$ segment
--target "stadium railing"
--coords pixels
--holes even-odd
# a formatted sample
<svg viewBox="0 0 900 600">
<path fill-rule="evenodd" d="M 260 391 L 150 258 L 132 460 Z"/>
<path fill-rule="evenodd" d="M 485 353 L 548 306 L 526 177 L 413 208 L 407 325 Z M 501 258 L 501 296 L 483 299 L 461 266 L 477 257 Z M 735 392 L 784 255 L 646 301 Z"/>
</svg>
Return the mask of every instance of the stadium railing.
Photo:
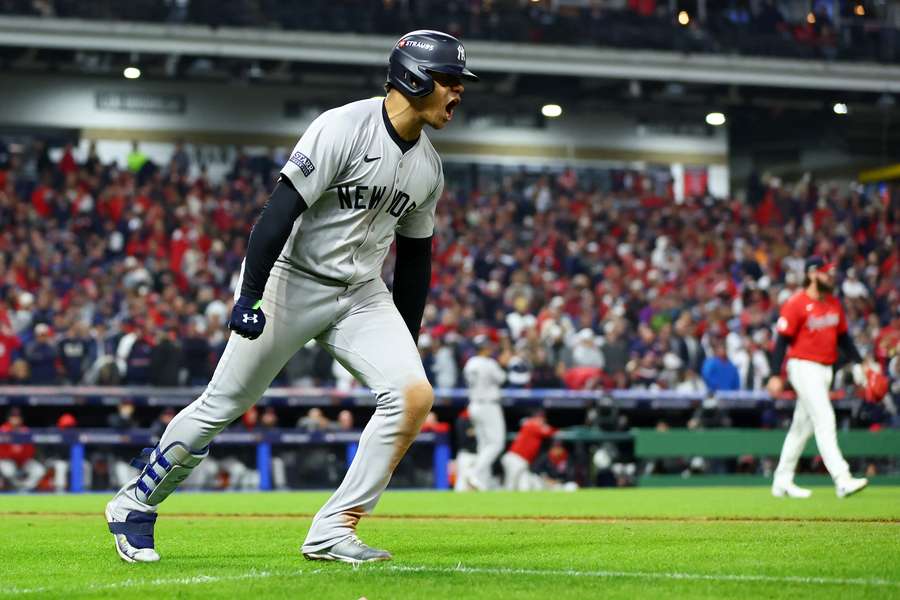
<svg viewBox="0 0 900 600">
<path fill-rule="evenodd" d="M 503 402 L 506 407 L 566 409 L 584 409 L 592 407 L 662 410 L 705 408 L 751 410 L 769 407 L 788 408 L 793 404 L 790 400 L 774 399 L 765 391 L 735 391 L 710 394 L 634 389 L 606 390 L 504 389 Z M 738 456 L 743 454 L 778 455 L 784 431 L 720 429 L 703 431 L 673 430 L 666 432 L 638 429 L 627 432 L 613 432 L 584 427 L 560 431 L 557 437 L 578 445 L 609 442 L 634 444 L 636 459 L 647 459 L 672 456 Z M 111 387 L 91 386 L 0 386 L 0 406 L 63 407 L 94 406 L 114 406 L 125 399 L 142 406 L 186 406 L 202 393 L 203 388 Z M 151 446 L 157 443 L 148 430 L 136 430 L 32 428 L 28 433 L 0 433 L 0 443 L 27 443 L 68 446 L 70 463 L 70 492 L 84 491 L 82 467 L 86 445 Z M 355 454 L 360 432 L 307 432 L 296 429 L 263 429 L 256 432 L 224 432 L 216 438 L 216 444 L 254 446 L 261 490 L 270 490 L 272 445 L 344 444 L 348 466 Z M 361 388 L 346 391 L 329 388 L 305 388 L 288 387 L 268 389 L 258 404 L 262 406 L 375 407 L 375 398 L 369 390 Z M 900 432 L 892 431 L 879 436 L 855 431 L 841 433 L 841 444 L 848 456 L 879 455 L 900 455 Z M 434 488 L 448 488 L 448 463 L 451 457 L 449 435 L 430 433 L 421 433 L 415 443 L 433 444 Z M 435 389 L 435 405 L 461 407 L 468 402 L 468 389 Z M 837 408 L 850 409 L 860 400 L 842 397 L 834 402 Z M 807 453 L 813 449 L 811 441 Z"/>
<path fill-rule="evenodd" d="M 148 430 L 140 429 L 117 431 L 106 429 L 83 429 L 33 428 L 26 432 L 0 432 L 0 444 L 62 445 L 69 447 L 69 492 L 85 492 L 83 467 L 86 445 L 119 446 L 154 446 L 159 439 Z M 272 490 L 271 464 L 273 444 L 299 446 L 314 444 L 344 444 L 347 467 L 353 461 L 362 431 L 324 432 L 305 432 L 294 429 L 265 429 L 251 432 L 222 432 L 215 439 L 216 446 L 256 446 L 256 468 L 259 474 L 259 490 Z M 413 444 L 431 444 L 433 448 L 433 459 L 434 489 L 448 489 L 448 466 L 450 456 L 449 435 L 431 432 L 421 432 Z"/>
<path fill-rule="evenodd" d="M 719 391 L 712 394 L 666 390 L 628 389 L 604 390 L 530 389 L 507 388 L 502 391 L 503 405 L 510 407 L 530 407 L 583 409 L 593 406 L 615 406 L 621 408 L 660 408 L 669 409 L 690 408 L 702 405 L 706 408 L 749 409 L 768 407 L 785 408 L 794 405 L 791 399 L 774 399 L 764 390 Z M 203 387 L 162 388 L 149 386 L 130 387 L 78 386 L 0 386 L 0 406 L 64 406 L 97 405 L 114 406 L 123 399 L 129 399 L 137 405 L 148 406 L 186 406 L 203 392 Z M 258 405 L 299 407 L 306 406 L 355 407 L 375 406 L 375 396 L 367 389 L 339 390 L 332 388 L 296 387 L 272 387 L 265 392 Z M 465 406 L 468 401 L 468 390 L 464 388 L 436 388 L 435 393 L 435 406 Z M 834 396 L 834 406 L 839 409 L 851 408 L 858 400 L 839 393 Z"/>
</svg>

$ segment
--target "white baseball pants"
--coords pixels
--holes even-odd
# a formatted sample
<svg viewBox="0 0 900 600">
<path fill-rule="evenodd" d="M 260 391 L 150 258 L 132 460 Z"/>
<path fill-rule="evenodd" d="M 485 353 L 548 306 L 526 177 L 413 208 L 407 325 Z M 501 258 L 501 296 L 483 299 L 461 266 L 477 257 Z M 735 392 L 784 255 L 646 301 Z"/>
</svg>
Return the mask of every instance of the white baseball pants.
<svg viewBox="0 0 900 600">
<path fill-rule="evenodd" d="M 849 467 L 838 446 L 836 432 L 836 419 L 829 395 L 833 374 L 831 366 L 811 361 L 793 358 L 788 360 L 786 367 L 789 380 L 797 395 L 797 399 L 792 422 L 783 446 L 780 459 L 774 475 L 776 481 L 789 482 L 793 479 L 799 459 L 810 436 L 815 435 L 817 448 L 831 477 L 836 481 L 849 475 Z"/>
<path fill-rule="evenodd" d="M 332 285 L 312 279 L 277 262 L 266 287 L 262 308 L 268 322 L 262 335 L 254 341 L 233 334 L 204 393 L 172 419 L 159 442 L 160 449 L 178 441 L 194 451 L 201 451 L 217 434 L 255 404 L 290 357 L 313 337 L 364 385 L 375 393 L 376 410 L 361 435 L 358 451 L 340 487 L 316 515 L 303 546 L 303 553 L 321 551 L 355 534 L 357 520 L 374 509 L 395 468 L 417 434 L 431 405 L 431 391 L 415 343 L 381 278 L 352 286 Z M 138 501 L 134 493 L 137 476 L 121 489 L 116 500 L 123 503 L 123 508 L 151 512 L 157 508 Z"/>
<path fill-rule="evenodd" d="M 491 468 L 494 462 L 503 450 L 505 445 L 506 427 L 501 406 L 496 402 L 490 401 L 486 402 L 470 402 L 468 408 L 470 419 L 474 427 L 477 446 L 477 454 L 475 462 L 472 468 L 470 480 L 478 490 L 488 489 L 491 478 Z"/>
</svg>

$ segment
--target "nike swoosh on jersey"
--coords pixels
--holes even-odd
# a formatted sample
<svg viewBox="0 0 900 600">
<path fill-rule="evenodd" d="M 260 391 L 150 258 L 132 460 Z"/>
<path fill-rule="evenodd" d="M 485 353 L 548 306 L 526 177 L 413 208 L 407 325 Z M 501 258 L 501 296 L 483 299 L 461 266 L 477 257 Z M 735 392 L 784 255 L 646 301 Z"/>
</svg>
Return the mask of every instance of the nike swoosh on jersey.
<svg viewBox="0 0 900 600">
<path fill-rule="evenodd" d="M 364 155 L 364 162 L 369 163 L 367 162 L 372 162 L 380 159 L 382 157 L 369 157 L 368 155 Z"/>
</svg>

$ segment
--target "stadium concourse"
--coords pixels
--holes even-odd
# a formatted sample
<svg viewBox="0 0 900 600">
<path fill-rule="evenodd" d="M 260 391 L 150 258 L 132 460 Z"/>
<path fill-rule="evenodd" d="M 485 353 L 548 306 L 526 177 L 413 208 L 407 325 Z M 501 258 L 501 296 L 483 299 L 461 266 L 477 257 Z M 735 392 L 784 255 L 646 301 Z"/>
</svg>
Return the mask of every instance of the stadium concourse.
<svg viewBox="0 0 900 600">
<path fill-rule="evenodd" d="M 746 198 L 715 198 L 701 194 L 675 204 L 667 171 L 606 168 L 535 169 L 447 164 L 447 187 L 439 205 L 432 288 L 419 343 L 429 377 L 437 388 L 460 387 L 462 365 L 476 351 L 473 342 L 479 335 L 495 342 L 511 388 L 656 389 L 706 393 L 721 390 L 762 390 L 767 375 L 772 326 L 780 303 L 802 284 L 804 258 L 812 254 L 832 255 L 840 265 L 839 287 L 854 339 L 864 355 L 873 355 L 895 382 L 900 371 L 900 269 L 897 246 L 900 197 L 871 188 L 830 186 L 807 180 L 788 185 L 773 178 L 751 180 Z M 121 164 L 102 164 L 94 154 L 64 149 L 54 162 L 41 142 L 4 147 L 0 177 L 0 383 L 45 385 L 66 384 L 175 386 L 205 384 L 225 342 L 227 317 L 247 235 L 281 163 L 268 157 L 240 155 L 223 181 L 207 180 L 186 148 L 179 146 L 168 164 L 154 165 L 137 147 Z M 786 427 L 789 413 L 769 409 L 740 414 L 622 414 L 612 426 L 622 431 L 633 425 Z M 353 387 L 353 379 L 316 346 L 307 347 L 279 374 L 277 385 Z M 137 411 L 80 411 L 77 426 L 148 427 L 167 416 L 142 405 Z M 897 427 L 897 416 L 890 403 L 841 415 L 853 427 Z M 36 407 L 23 410 L 26 425 L 55 426 L 65 408 Z M 292 425 L 301 414 L 267 409 L 268 424 Z M 328 428 L 338 412 L 301 417 Z M 556 425 L 582 424 L 591 418 L 582 413 Z M 458 411 L 442 410 L 440 420 L 453 423 Z M 508 415 L 510 431 L 518 430 L 517 415 Z M 838 389 L 848 388 L 851 378 L 838 377 Z"/>
</svg>

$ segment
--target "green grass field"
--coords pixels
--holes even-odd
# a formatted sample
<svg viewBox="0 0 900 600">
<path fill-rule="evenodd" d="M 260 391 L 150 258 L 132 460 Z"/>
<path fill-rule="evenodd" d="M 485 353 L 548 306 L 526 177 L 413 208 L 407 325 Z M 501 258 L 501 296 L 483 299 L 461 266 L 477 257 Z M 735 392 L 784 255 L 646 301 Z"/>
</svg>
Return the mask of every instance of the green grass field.
<svg viewBox="0 0 900 600">
<path fill-rule="evenodd" d="M 157 526 L 157 547 L 164 558 L 157 564 L 125 564 L 118 559 L 103 520 L 104 495 L 60 496 L 0 496 L 0 597 L 263 598 L 367 599 L 426 598 L 785 598 L 900 598 L 900 487 L 874 487 L 851 499 L 837 500 L 830 488 L 820 487 L 808 502 L 770 498 L 767 488 L 717 488 L 585 490 L 576 493 L 470 494 L 388 491 L 374 516 L 362 520 L 359 533 L 364 540 L 395 553 L 393 562 L 360 566 L 304 561 L 298 551 L 311 517 L 325 499 L 326 493 L 177 494 L 166 502 Z"/>
</svg>

